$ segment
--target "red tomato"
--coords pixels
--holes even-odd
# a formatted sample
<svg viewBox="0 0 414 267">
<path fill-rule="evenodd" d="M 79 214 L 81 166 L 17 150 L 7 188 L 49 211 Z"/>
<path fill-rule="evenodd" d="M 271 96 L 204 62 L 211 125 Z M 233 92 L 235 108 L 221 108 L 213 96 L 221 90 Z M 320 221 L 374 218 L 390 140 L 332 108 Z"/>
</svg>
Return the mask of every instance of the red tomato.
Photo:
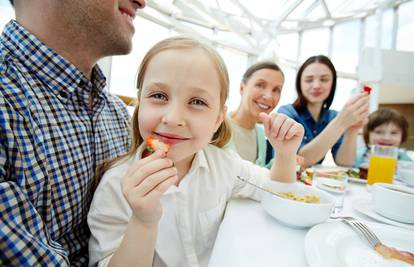
<svg viewBox="0 0 414 267">
<path fill-rule="evenodd" d="M 312 180 L 308 178 L 306 178 L 303 180 L 304 184 L 308 185 L 312 185 Z"/>
</svg>

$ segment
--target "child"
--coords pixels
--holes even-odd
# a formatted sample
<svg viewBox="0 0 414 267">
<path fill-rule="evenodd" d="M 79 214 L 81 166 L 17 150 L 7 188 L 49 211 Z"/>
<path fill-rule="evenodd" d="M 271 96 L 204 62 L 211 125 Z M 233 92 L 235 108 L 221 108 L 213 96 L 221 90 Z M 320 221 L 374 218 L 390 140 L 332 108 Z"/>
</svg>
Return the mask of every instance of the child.
<svg viewBox="0 0 414 267">
<path fill-rule="evenodd" d="M 357 150 L 357 156 L 353 167 L 360 167 L 363 169 L 367 169 L 369 164 L 369 149 L 371 145 L 379 145 L 399 147 L 402 143 L 406 141 L 408 133 L 408 122 L 404 116 L 396 110 L 384 108 L 376 111 L 369 115 L 369 120 L 363 129 L 363 135 L 366 146 L 362 147 Z M 398 160 L 402 160 L 411 161 L 411 158 L 406 154 L 404 150 L 400 150 Z"/>
<path fill-rule="evenodd" d="M 303 135 L 303 127 L 286 116 L 278 114 L 261 114 L 267 137 L 278 153 L 278 160 L 269 170 L 242 159 L 233 151 L 222 149 L 231 136 L 225 118 L 226 110 L 225 103 L 228 93 L 228 74 L 220 56 L 212 49 L 191 38 L 177 37 L 163 40 L 148 51 L 141 64 L 137 82 L 139 102 L 133 116 L 133 140 L 130 152 L 112 165 L 102 178 L 94 196 L 87 219 L 91 230 L 91 238 L 89 244 L 90 264 L 122 266 L 207 266 L 218 229 L 228 200 L 233 196 L 248 197 L 259 200 L 261 192 L 237 179 L 237 175 L 260 185 L 269 179 L 292 183 L 295 179 L 295 155 Z M 149 135 L 170 146 L 168 152 L 159 150 L 142 159 L 146 139 Z"/>
</svg>

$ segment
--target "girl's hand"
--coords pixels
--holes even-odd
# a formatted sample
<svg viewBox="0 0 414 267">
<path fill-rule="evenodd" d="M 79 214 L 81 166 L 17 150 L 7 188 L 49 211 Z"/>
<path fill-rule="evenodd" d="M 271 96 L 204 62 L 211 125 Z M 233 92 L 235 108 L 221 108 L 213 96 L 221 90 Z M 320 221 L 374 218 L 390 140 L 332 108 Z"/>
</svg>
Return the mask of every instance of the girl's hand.
<svg viewBox="0 0 414 267">
<path fill-rule="evenodd" d="M 260 113 L 260 117 L 263 123 L 266 135 L 269 141 L 277 153 L 290 154 L 296 155 L 298 149 L 301 143 L 304 133 L 304 129 L 302 125 L 294 120 L 283 114 L 277 113 L 272 113 L 269 115 L 265 113 Z"/>
<path fill-rule="evenodd" d="M 354 96 L 350 98 L 338 115 L 337 118 L 343 126 L 347 129 L 351 127 L 355 129 L 359 129 L 367 122 L 369 113 L 369 97 L 367 93 L 362 93 Z"/>
<path fill-rule="evenodd" d="M 160 200 L 164 192 L 173 184 L 177 183 L 178 179 L 177 175 L 177 171 L 171 160 L 167 158 L 164 151 L 157 151 L 145 158 L 140 160 L 128 170 L 126 175 L 122 179 L 122 188 L 123 194 L 131 208 L 132 209 L 134 218 L 143 224 L 148 225 L 157 224 L 162 214 L 162 209 Z"/>
</svg>

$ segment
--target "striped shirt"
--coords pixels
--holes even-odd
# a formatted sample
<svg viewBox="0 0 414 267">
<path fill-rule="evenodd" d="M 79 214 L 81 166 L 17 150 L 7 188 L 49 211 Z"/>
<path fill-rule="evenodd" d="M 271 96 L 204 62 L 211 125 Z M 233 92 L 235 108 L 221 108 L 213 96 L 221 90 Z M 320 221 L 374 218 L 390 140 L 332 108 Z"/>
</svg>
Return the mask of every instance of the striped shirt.
<svg viewBox="0 0 414 267">
<path fill-rule="evenodd" d="M 95 186 L 93 182 L 94 168 L 105 160 L 121 155 L 128 150 L 130 143 L 129 125 L 130 118 L 124 104 L 105 90 L 106 80 L 99 68 L 95 65 L 90 81 L 73 65 L 42 42 L 15 21 L 10 21 L 5 28 L 0 40 L 0 266 L 82 266 L 88 264 L 87 245 L 90 233 L 87 227 L 86 219 Z"/>
</svg>

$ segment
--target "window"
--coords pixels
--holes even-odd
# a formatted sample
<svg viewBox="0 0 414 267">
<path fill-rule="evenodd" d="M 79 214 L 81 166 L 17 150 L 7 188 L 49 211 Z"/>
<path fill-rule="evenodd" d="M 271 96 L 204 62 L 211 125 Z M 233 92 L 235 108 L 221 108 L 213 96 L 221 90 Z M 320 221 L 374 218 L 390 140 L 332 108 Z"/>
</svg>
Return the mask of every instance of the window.
<svg viewBox="0 0 414 267">
<path fill-rule="evenodd" d="M 219 47 L 215 50 L 217 50 L 223 59 L 226 65 L 228 71 L 230 83 L 229 86 L 229 94 L 228 99 L 226 104 L 229 111 L 233 111 L 239 106 L 240 102 L 240 84 L 242 77 L 244 73 L 248 67 L 248 55 L 237 51 Z"/>
<path fill-rule="evenodd" d="M 393 41 L 393 37 L 394 17 L 394 10 L 392 9 L 387 9 L 387 10 L 383 12 L 382 19 L 382 34 L 381 47 L 384 49 L 392 49 Z"/>
<path fill-rule="evenodd" d="M 414 51 L 414 48 L 412 40 L 412 36 L 414 32 L 414 16 L 413 18 L 414 10 L 414 0 L 406 3 L 399 6 L 398 13 L 398 25 L 397 42 L 396 49 L 399 50 L 410 51 Z"/>
<path fill-rule="evenodd" d="M 356 80 L 342 78 L 338 78 L 336 88 L 335 95 L 331 108 L 332 109 L 339 111 L 341 110 L 350 97 L 356 93 L 357 84 Z"/>
<path fill-rule="evenodd" d="M 280 106 L 293 103 L 296 100 L 297 96 L 295 84 L 296 75 L 297 71 L 295 68 L 285 66 L 281 66 L 283 72 L 285 77 L 285 80 L 280 100 L 276 108 L 276 111 Z"/>
<path fill-rule="evenodd" d="M 358 63 L 359 58 L 360 24 L 360 20 L 339 24 L 334 27 L 333 34 L 332 59 L 333 63 L 337 70 L 345 72 L 354 73 L 356 72 L 356 67 Z"/>
<path fill-rule="evenodd" d="M 325 28 L 320 29 L 316 29 L 304 31 L 302 37 L 301 45 L 300 62 L 304 61 L 308 58 L 315 55 L 323 54 L 328 56 L 329 48 L 329 29 Z"/>
<path fill-rule="evenodd" d="M 8 0 L 3 0 L 5 1 L 0 1 L 0 33 L 3 31 L 4 27 L 10 20 L 15 18 L 14 10 L 12 6 L 10 4 Z"/>
<path fill-rule="evenodd" d="M 135 29 L 136 31 L 133 38 L 133 49 L 130 54 L 122 56 L 112 56 L 112 64 L 110 82 L 110 91 L 114 94 L 136 97 L 136 78 L 139 66 L 142 59 L 145 54 L 154 44 L 163 39 L 168 37 L 171 34 L 168 29 L 160 26 L 148 20 L 142 19 L 141 17 L 137 17 L 134 21 Z"/>
<path fill-rule="evenodd" d="M 394 14 L 394 9 L 386 9 L 382 14 L 382 18 L 380 23 L 381 25 L 381 41 L 380 46 L 385 49 L 392 49 L 393 41 Z M 363 43 L 364 47 L 377 47 L 377 34 L 378 18 L 376 15 L 372 15 L 365 18 L 364 29 L 364 38 Z"/>
<path fill-rule="evenodd" d="M 298 35 L 297 33 L 293 33 L 291 34 L 286 34 L 280 35 L 277 37 L 277 41 L 279 46 L 278 55 L 282 58 L 293 60 L 296 60 L 298 55 L 297 56 L 298 48 L 297 50 L 298 44 Z"/>
<path fill-rule="evenodd" d="M 366 17 L 364 27 L 364 46 L 367 47 L 376 47 L 377 29 L 377 20 L 375 15 L 371 15 L 371 16 Z"/>
</svg>

